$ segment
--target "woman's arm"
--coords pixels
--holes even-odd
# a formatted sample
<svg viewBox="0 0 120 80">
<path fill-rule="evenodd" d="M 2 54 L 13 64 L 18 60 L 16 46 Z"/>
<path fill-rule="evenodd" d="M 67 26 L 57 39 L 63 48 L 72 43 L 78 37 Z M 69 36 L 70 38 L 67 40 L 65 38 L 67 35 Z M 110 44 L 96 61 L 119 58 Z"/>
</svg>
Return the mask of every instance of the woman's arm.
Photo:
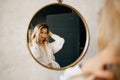
<svg viewBox="0 0 120 80">
<path fill-rule="evenodd" d="M 119 69 L 120 70 L 119 64 L 120 65 L 120 57 L 119 56 L 108 55 L 109 54 L 115 53 L 115 51 L 114 50 L 113 47 L 111 46 L 111 48 L 110 47 L 108 47 L 102 51 L 101 52 L 90 58 L 81 67 L 78 67 L 78 69 L 70 68 L 70 69 L 69 68 L 68 69 L 64 71 L 64 73 L 61 75 L 61 80 L 119 80 L 120 78 L 119 75 L 120 75 Z M 109 65 L 109 64 L 112 64 L 115 65 L 113 66 L 114 70 L 107 69 L 107 67 L 105 65 L 107 65 L 107 64 Z M 109 68 L 112 68 L 112 66 L 108 66 Z M 118 65 L 117 67 L 114 67 L 114 66 Z M 78 72 L 78 74 L 75 73 Z M 117 74 L 115 72 L 117 72 Z M 113 71 L 116 70 L 116 71 Z"/>
<path fill-rule="evenodd" d="M 51 37 L 52 38 L 55 40 L 54 42 L 50 43 L 50 45 L 54 53 L 58 52 L 61 48 L 62 49 L 63 46 L 65 41 L 63 38 L 57 35 L 52 33 L 53 32 L 49 32 L 49 34 Z"/>
<path fill-rule="evenodd" d="M 117 75 L 117 73 L 115 77 L 114 73 L 115 74 L 114 72 L 116 72 L 109 69 L 108 70 L 106 65 L 112 65 L 110 64 L 116 65 L 120 65 L 120 57 L 118 56 L 114 56 L 110 54 L 116 53 L 116 51 L 113 46 L 113 45 L 110 46 L 108 46 L 103 50 L 99 53 L 89 59 L 83 64 L 82 69 L 84 72 L 90 72 L 97 78 L 99 78 L 103 80 L 103 79 L 107 80 L 105 79 L 110 80 L 118 80 L 113 78 L 119 77 Z M 110 68 L 112 68 L 112 66 L 107 66 Z M 119 71 L 120 68 L 116 69 L 118 68 L 115 69 Z"/>
</svg>

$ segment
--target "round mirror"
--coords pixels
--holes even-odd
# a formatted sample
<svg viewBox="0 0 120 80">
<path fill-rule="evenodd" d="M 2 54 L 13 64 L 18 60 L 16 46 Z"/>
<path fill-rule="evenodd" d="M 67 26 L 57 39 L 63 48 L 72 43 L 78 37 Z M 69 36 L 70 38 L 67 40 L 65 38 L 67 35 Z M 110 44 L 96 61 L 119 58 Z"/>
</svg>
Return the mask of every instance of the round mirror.
<svg viewBox="0 0 120 80">
<path fill-rule="evenodd" d="M 35 60 L 41 65 L 45 67 L 50 69 L 59 70 L 67 68 L 73 66 L 79 62 L 82 59 L 86 52 L 88 46 L 89 40 L 89 31 L 86 23 L 83 17 L 77 10 L 70 6 L 65 4 L 57 3 L 53 3 L 55 4 L 51 4 L 44 7 L 35 13 L 35 14 L 32 18 L 29 24 L 27 32 L 27 43 L 30 53 Z"/>
</svg>

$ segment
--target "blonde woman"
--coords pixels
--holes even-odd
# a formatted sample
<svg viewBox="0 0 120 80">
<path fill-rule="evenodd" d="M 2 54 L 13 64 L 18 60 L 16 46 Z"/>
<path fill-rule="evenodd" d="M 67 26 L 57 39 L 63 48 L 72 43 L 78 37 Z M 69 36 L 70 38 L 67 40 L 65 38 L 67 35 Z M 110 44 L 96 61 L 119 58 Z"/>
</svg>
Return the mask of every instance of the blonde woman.
<svg viewBox="0 0 120 80">
<path fill-rule="evenodd" d="M 32 42 L 30 46 L 31 51 L 34 57 L 41 63 L 46 66 L 53 68 L 60 68 L 60 65 L 55 61 L 55 57 L 54 54 L 56 53 L 61 49 L 62 49 L 63 46 L 65 41 L 64 40 L 64 39 L 57 35 L 52 33 L 53 32 L 50 32 L 48 25 L 44 23 L 40 23 L 36 25 L 32 34 Z M 48 41 L 48 37 L 50 37 L 54 39 L 54 42 L 49 43 Z"/>
<path fill-rule="evenodd" d="M 61 76 L 61 80 L 120 80 L 120 0 L 107 0 L 104 6 L 101 10 L 99 16 L 99 29 L 97 37 L 98 41 L 98 47 L 99 51 L 96 55 L 89 59 L 80 67 L 71 68 L 65 71 L 63 75 Z M 72 72 L 70 71 L 71 69 L 72 71 Z M 71 73 L 73 74 L 70 74 Z"/>
</svg>

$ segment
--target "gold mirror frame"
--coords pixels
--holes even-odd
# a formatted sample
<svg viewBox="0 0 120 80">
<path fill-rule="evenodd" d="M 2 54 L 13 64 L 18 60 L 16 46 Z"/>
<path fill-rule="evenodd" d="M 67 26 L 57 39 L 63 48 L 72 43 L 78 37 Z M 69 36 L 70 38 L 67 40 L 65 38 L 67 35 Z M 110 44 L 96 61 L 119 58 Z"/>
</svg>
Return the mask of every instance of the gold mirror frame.
<svg viewBox="0 0 120 80">
<path fill-rule="evenodd" d="M 29 51 L 31 55 L 37 63 L 38 63 L 44 67 L 49 69 L 56 70 L 63 70 L 67 68 L 71 67 L 78 63 L 84 56 L 88 48 L 89 44 L 90 37 L 89 32 L 88 26 L 84 18 L 80 13 L 80 12 L 76 10 L 76 9 L 69 5 L 62 3 L 53 3 L 48 5 L 47 5 L 38 10 L 33 16 L 30 21 L 27 31 L 27 46 Z M 84 48 L 81 54 L 77 60 L 67 66 L 60 68 L 51 68 L 44 65 L 37 60 L 33 55 L 29 47 L 29 31 L 28 30 L 31 22 L 35 15 L 44 8 L 48 6 L 52 6 L 50 5 L 58 5 L 66 7 L 76 12 L 76 14 L 80 17 L 83 22 L 85 28 L 86 34 L 86 40 Z"/>
</svg>

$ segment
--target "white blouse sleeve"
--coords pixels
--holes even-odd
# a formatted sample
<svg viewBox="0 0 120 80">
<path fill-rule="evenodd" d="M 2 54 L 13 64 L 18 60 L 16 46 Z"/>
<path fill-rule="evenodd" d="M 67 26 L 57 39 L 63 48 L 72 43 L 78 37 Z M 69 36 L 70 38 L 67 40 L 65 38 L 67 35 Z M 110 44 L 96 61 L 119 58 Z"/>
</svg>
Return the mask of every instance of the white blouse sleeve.
<svg viewBox="0 0 120 80">
<path fill-rule="evenodd" d="M 54 53 L 58 52 L 61 48 L 62 50 L 63 45 L 65 41 L 64 39 L 57 35 L 53 34 L 51 37 L 55 40 L 54 42 L 50 43 L 51 49 L 52 47 L 53 53 Z"/>
</svg>

